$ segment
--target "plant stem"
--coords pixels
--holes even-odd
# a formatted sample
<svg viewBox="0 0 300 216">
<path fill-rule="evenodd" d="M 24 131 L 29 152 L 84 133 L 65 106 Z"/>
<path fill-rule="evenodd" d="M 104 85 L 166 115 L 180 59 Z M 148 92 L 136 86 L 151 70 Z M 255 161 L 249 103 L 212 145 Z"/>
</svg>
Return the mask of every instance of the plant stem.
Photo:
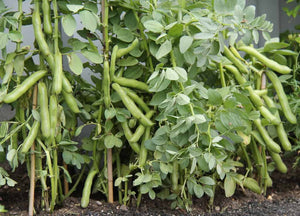
<svg viewBox="0 0 300 216">
<path fill-rule="evenodd" d="M 20 32 L 21 34 L 22 28 L 22 21 L 23 13 L 23 9 L 22 5 L 23 7 L 23 2 L 22 0 L 18 0 L 18 12 L 20 13 L 18 21 L 18 32 Z M 16 50 L 19 51 L 20 51 L 20 46 L 22 42 L 17 42 L 16 46 Z"/>
<path fill-rule="evenodd" d="M 142 42 L 145 50 L 146 50 L 148 65 L 150 68 L 151 74 L 154 70 L 153 64 L 151 56 L 147 42 L 147 39 L 144 33 L 144 28 L 140 20 L 136 11 L 134 9 L 133 11 L 134 15 L 138 23 L 138 27 L 142 38 Z"/>
<path fill-rule="evenodd" d="M 118 177 L 121 177 L 121 169 L 120 154 L 119 156 L 120 152 L 121 151 L 116 151 L 115 154 L 117 169 L 117 173 Z M 118 193 L 119 203 L 122 204 L 122 183 L 120 183 L 118 187 Z"/>
<path fill-rule="evenodd" d="M 34 212 L 34 205 L 35 179 L 35 143 L 33 143 L 33 145 L 31 147 L 31 155 L 30 159 L 31 163 L 30 172 L 30 183 L 29 200 L 29 208 L 28 212 L 29 216 L 33 216 Z M 37 85 L 34 86 L 33 99 L 33 103 L 32 107 L 34 111 L 35 110 L 37 106 L 37 94 L 38 88 L 37 90 Z"/>
<path fill-rule="evenodd" d="M 68 192 L 68 193 L 64 195 L 62 200 L 60 201 L 62 202 L 72 194 L 76 189 L 76 188 L 80 182 L 83 176 L 86 166 L 84 166 L 81 170 L 81 172 L 75 183 L 72 187 Z"/>
</svg>

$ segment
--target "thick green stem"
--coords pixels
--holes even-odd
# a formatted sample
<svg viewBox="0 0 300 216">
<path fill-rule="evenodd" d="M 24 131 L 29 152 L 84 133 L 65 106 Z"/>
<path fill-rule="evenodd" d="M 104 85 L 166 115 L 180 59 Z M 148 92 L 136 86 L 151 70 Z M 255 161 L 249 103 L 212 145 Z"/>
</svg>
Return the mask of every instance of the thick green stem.
<svg viewBox="0 0 300 216">
<path fill-rule="evenodd" d="M 73 193 L 76 189 L 82 178 L 83 177 L 86 166 L 84 166 L 81 170 L 81 172 L 75 183 L 72 187 L 68 192 L 68 193 L 64 195 L 62 201 L 61 199 L 61 203 Z"/>
<path fill-rule="evenodd" d="M 124 185 L 125 183 L 124 194 L 123 204 L 126 205 L 127 205 L 127 201 L 128 191 L 128 181 L 125 181 Z"/>
<path fill-rule="evenodd" d="M 121 177 L 121 168 L 120 155 L 119 153 L 121 152 L 117 151 L 116 150 L 115 154 L 117 169 L 117 173 L 118 177 Z M 120 183 L 118 187 L 118 193 L 119 203 L 122 204 L 122 183 Z"/>
<path fill-rule="evenodd" d="M 44 151 L 46 155 L 46 159 L 49 171 L 49 174 L 51 186 L 51 196 L 50 211 L 52 212 L 54 209 L 56 201 L 57 192 L 55 188 L 56 188 L 55 181 L 55 172 L 54 174 L 51 158 L 50 153 L 49 151 L 42 141 L 38 138 L 37 140 L 39 144 L 40 144 Z"/>
<path fill-rule="evenodd" d="M 147 55 L 148 66 L 150 67 L 151 74 L 154 70 L 153 64 L 152 60 L 151 55 L 147 42 L 148 41 L 146 36 L 144 32 L 144 28 L 142 24 L 136 11 L 134 9 L 133 11 L 134 15 L 138 23 L 138 27 L 142 38 L 142 43 Z"/>
<path fill-rule="evenodd" d="M 20 32 L 20 34 L 22 30 L 22 26 L 23 10 L 23 0 L 18 0 L 18 11 L 20 14 L 18 20 L 18 32 Z M 16 50 L 19 51 L 20 51 L 20 47 L 22 42 L 20 41 L 21 42 L 17 42 L 16 46 Z"/>
</svg>

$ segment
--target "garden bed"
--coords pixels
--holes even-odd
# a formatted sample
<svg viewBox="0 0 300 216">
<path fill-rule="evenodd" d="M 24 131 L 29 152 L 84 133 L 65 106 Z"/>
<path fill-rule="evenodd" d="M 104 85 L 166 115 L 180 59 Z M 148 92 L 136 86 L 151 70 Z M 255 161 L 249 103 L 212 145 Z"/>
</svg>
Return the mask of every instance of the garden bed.
<svg viewBox="0 0 300 216">
<path fill-rule="evenodd" d="M 157 199 L 153 201 L 145 196 L 143 200 L 140 209 L 132 206 L 126 207 L 121 205 L 117 202 L 110 204 L 98 194 L 93 195 L 88 208 L 84 209 L 80 207 L 80 196 L 73 196 L 67 199 L 62 206 L 58 206 L 52 215 L 144 215 L 142 216 L 151 215 L 244 215 L 284 215 L 295 216 L 299 215 L 300 209 L 300 175 L 299 177 L 300 168 L 293 169 L 289 163 L 289 168 L 290 172 L 287 174 L 282 174 L 276 171 L 272 173 L 273 187 L 269 189 L 266 196 L 256 194 L 247 190 L 246 191 L 238 190 L 233 197 L 226 198 L 223 191 L 217 192 L 213 208 L 208 208 L 208 199 L 195 199 L 192 207 L 192 211 L 188 213 L 180 209 L 171 210 L 169 201 Z M 29 179 L 24 171 L 24 167 L 21 167 L 11 176 L 18 181 L 17 186 L 12 188 L 8 187 L 4 187 L 0 189 L 0 196 L 1 202 L 8 211 L 7 215 L 27 215 L 28 199 Z M 46 212 L 37 212 L 38 215 L 46 215 Z M 36 198 L 36 205 L 39 204 L 39 198 Z"/>
</svg>

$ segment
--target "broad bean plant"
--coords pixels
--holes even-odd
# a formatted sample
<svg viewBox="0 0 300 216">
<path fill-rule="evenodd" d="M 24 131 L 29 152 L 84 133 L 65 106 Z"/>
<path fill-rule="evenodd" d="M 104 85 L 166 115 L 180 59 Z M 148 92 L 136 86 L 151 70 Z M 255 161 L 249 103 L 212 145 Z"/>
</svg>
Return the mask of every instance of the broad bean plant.
<svg viewBox="0 0 300 216">
<path fill-rule="evenodd" d="M 285 93 L 285 85 L 297 71 L 294 61 L 288 64 L 287 58 L 297 59 L 298 53 L 288 48 L 289 44 L 269 37 L 273 24 L 266 20 L 266 15 L 256 16 L 254 5 L 246 6 L 246 0 L 100 0 L 35 0 L 31 2 L 32 12 L 28 14 L 23 12 L 23 0 L 18 0 L 18 11 L 11 11 L 0 1 L 0 47 L 2 54 L 0 69 L 1 80 L 0 102 L 11 106 L 17 112 L 11 120 L 1 122 L 1 150 L 14 171 L 21 163 L 26 163 L 32 192 L 36 184 L 41 184 L 42 208 L 52 211 L 76 190 L 79 183 L 84 182 L 81 203 L 82 208 L 88 207 L 91 192 L 100 192 L 107 196 L 109 203 L 114 201 L 113 194 L 118 194 L 118 201 L 124 205 L 135 204 L 139 206 L 143 196 L 172 200 L 172 208 L 178 207 L 190 210 L 194 198 L 210 197 L 210 204 L 213 204 L 216 188 L 222 188 L 227 198 L 234 194 L 237 186 L 249 189 L 258 194 L 264 193 L 272 184 L 270 173 L 273 167 L 284 173 L 288 171 L 281 158 L 282 152 L 291 150 L 294 132 L 286 129 L 297 123 L 294 106 L 290 106 L 290 99 Z M 22 26 L 31 26 L 35 41 L 33 47 L 22 43 Z M 0 170 L 5 179 L 1 183 L 14 186 L 15 182 L 8 177 L 8 173 Z M 263 47 L 256 48 L 261 36 L 267 41 Z M 30 192 L 29 214 L 35 196 Z M 8 54 L 7 47 L 15 43 L 15 49 Z M 82 74 L 89 72 L 89 82 L 82 78 Z M 88 128 L 88 137 L 79 136 Z"/>
</svg>

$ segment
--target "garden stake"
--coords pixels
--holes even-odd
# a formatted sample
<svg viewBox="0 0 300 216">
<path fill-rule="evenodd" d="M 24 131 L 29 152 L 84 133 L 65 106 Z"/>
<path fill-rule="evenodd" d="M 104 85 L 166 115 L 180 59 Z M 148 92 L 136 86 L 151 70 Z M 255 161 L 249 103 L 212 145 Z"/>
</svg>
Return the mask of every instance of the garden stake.
<svg viewBox="0 0 300 216">
<path fill-rule="evenodd" d="M 33 145 L 31 147 L 31 158 L 30 156 L 31 164 L 30 180 L 30 184 L 29 201 L 29 208 L 28 212 L 29 216 L 33 216 L 34 212 L 34 204 L 35 180 L 35 143 L 33 143 Z M 37 85 L 34 86 L 33 97 L 33 103 L 32 107 L 34 111 L 35 110 L 37 106 Z"/>
</svg>

